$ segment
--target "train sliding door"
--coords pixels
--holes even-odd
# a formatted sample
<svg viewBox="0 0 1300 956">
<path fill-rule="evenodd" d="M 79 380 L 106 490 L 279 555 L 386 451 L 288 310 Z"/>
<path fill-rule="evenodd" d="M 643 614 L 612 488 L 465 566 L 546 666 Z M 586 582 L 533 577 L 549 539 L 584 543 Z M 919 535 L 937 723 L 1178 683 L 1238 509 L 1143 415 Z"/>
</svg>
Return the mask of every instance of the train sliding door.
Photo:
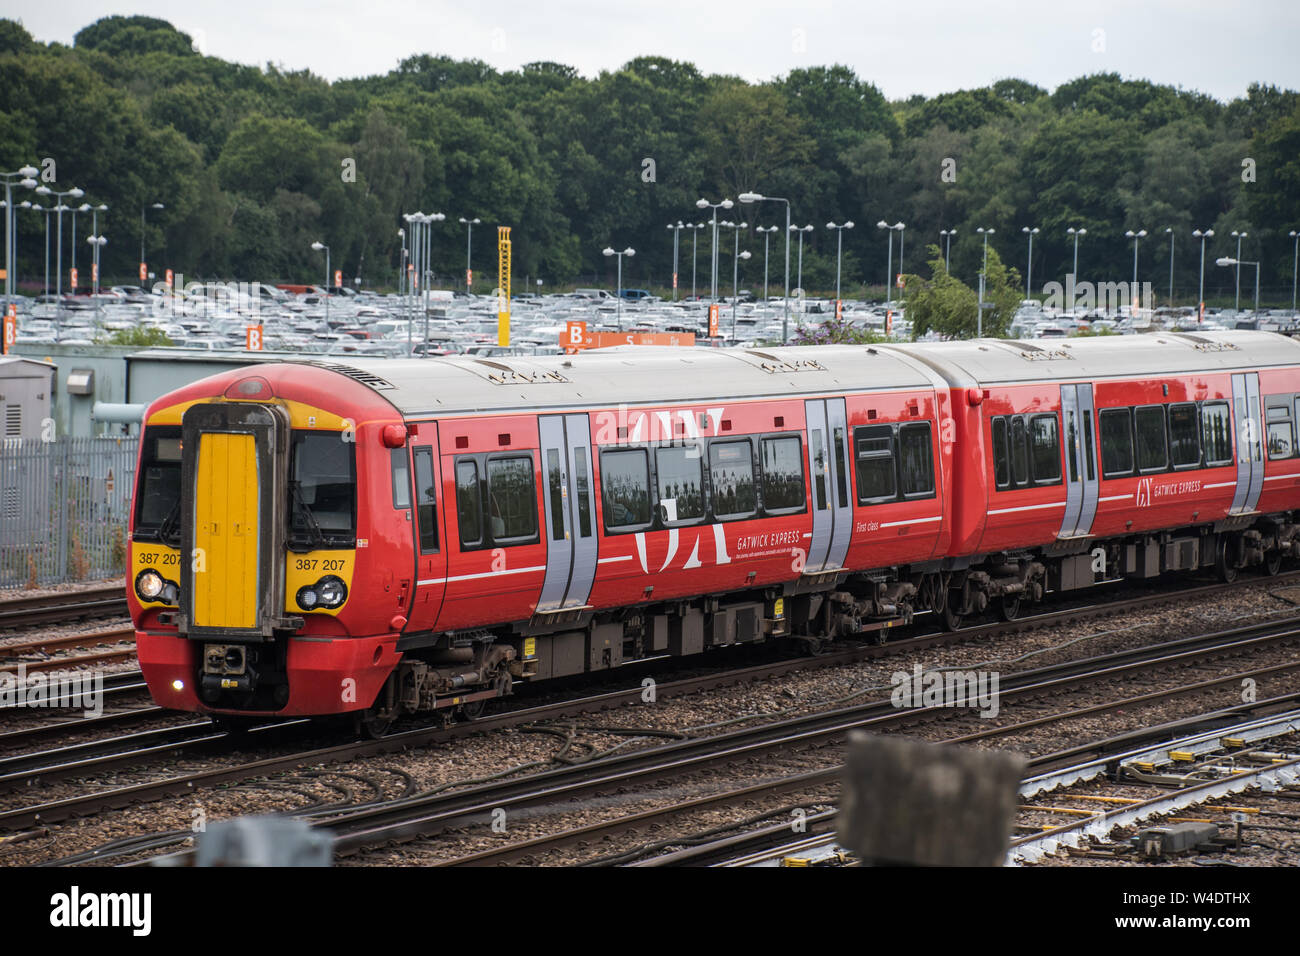
<svg viewBox="0 0 1300 956">
<path fill-rule="evenodd" d="M 585 414 L 540 416 L 539 433 L 544 484 L 546 557 L 546 572 L 538 612 L 584 607 L 588 602 L 597 564 L 598 550 L 593 494 L 592 450 L 588 418 Z"/>
<path fill-rule="evenodd" d="M 1094 419 L 1093 388 L 1091 384 L 1061 385 L 1061 397 L 1065 452 L 1067 500 L 1064 518 L 1058 537 L 1086 537 L 1090 535 L 1097 508 L 1099 492 L 1094 431 Z"/>
<path fill-rule="evenodd" d="M 815 573 L 842 567 L 848 550 L 852 528 L 852 507 L 849 495 L 849 443 L 845 399 L 812 399 L 805 403 L 806 423 L 813 512 L 813 531 L 804 573 Z"/>
</svg>

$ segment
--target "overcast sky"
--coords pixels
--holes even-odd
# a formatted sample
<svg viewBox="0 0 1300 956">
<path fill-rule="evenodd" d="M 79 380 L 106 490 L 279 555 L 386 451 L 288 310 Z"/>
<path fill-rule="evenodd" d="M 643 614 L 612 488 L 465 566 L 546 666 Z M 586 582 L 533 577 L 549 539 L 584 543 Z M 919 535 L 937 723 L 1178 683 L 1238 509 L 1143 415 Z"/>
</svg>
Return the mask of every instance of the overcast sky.
<svg viewBox="0 0 1300 956">
<path fill-rule="evenodd" d="M 76 31 L 103 16 L 140 14 L 165 18 L 192 36 L 207 54 L 243 63 L 309 70 L 330 79 L 388 72 L 404 57 L 422 52 L 482 60 L 503 71 L 540 59 L 566 63 L 589 77 L 641 55 L 661 55 L 692 62 L 704 72 L 734 74 L 752 81 L 767 80 L 800 66 L 845 63 L 892 99 L 978 86 L 1013 75 L 1050 89 L 1078 75 L 1104 71 L 1202 91 L 1224 100 L 1242 95 L 1252 80 L 1300 89 L 1300 2 L 1293 0 L 1098 0 L 1083 2 L 995 0 L 893 0 L 887 3 L 828 0 L 466 0 L 456 3 L 407 0 L 133 0 L 127 3 L 63 0 L 0 13 L 21 19 L 37 40 L 71 43 Z"/>
</svg>

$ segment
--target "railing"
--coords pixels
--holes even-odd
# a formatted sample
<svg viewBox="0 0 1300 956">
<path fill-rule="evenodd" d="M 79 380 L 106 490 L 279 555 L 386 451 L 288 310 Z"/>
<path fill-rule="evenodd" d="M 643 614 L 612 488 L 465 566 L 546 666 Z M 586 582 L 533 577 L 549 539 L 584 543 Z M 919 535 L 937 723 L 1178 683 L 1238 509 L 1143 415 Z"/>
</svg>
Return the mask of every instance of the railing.
<svg viewBox="0 0 1300 956">
<path fill-rule="evenodd" d="M 0 588 L 34 587 L 124 574 L 127 551 L 127 523 L 136 468 L 138 437 L 115 438 L 65 438 L 48 442 L 37 439 L 5 439 L 0 446 Z"/>
</svg>

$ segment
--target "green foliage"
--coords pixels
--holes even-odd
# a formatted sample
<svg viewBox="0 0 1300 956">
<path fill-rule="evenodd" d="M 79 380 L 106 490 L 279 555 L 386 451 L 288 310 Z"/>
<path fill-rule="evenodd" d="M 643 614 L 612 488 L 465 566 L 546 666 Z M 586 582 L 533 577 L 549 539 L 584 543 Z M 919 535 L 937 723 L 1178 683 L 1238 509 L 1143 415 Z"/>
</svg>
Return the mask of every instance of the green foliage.
<svg viewBox="0 0 1300 956">
<path fill-rule="evenodd" d="M 791 337 L 790 345 L 873 344 L 888 341 L 885 337 L 866 328 L 854 325 L 845 317 L 832 317 L 822 322 L 811 326 L 801 324 Z"/>
<path fill-rule="evenodd" d="M 515 271 L 556 284 L 613 282 L 614 264 L 600 254 L 606 245 L 632 245 L 639 254 L 623 264 L 625 286 L 668 286 L 672 267 L 671 223 L 707 220 L 693 204 L 752 190 L 789 199 L 793 222 L 817 227 L 804 235 L 802 285 L 824 293 L 834 288 L 837 240 L 822 224 L 852 219 L 858 227 L 843 234 L 843 287 L 850 297 L 916 260 L 918 245 L 954 228 L 952 274 L 973 288 L 984 251 L 976 226 L 994 230 L 989 271 L 1004 270 L 993 246 L 1025 268 L 1024 226 L 1038 226 L 1032 278 L 1059 281 L 1074 264 L 1068 227 L 1088 229 L 1079 251 L 1082 280 L 1127 278 L 1133 258 L 1123 230 L 1146 228 L 1140 268 L 1168 260 L 1170 237 L 1177 243 L 1176 284 L 1185 302 L 1199 279 L 1190 229 L 1211 227 L 1218 234 L 1206 255 L 1237 254 L 1224 237 L 1248 229 L 1241 257 L 1264 261 L 1265 294 L 1290 278 L 1278 249 L 1300 218 L 1300 93 L 1255 83 L 1229 104 L 1179 88 L 1103 73 L 1073 79 L 1050 92 L 1018 78 L 894 103 L 845 65 L 809 66 L 758 84 L 701 72 L 693 63 L 642 55 L 589 79 L 568 65 L 542 61 L 503 73 L 484 62 L 416 52 L 385 74 L 330 82 L 309 72 L 231 63 L 195 52 L 189 35 L 152 16 L 107 16 L 78 31 L 73 46 L 37 43 L 17 21 L 0 19 L 0 162 L 7 170 L 51 158 L 61 189 L 74 185 L 110 210 L 102 216 L 105 281 L 134 281 L 141 238 L 155 273 L 169 267 L 193 277 L 319 282 L 324 264 L 311 242 L 329 244 L 332 265 L 372 286 L 394 286 L 402 261 L 402 213 L 443 211 L 448 220 L 433 227 L 433 259 L 440 286 L 463 274 L 466 236 L 456 219 L 479 217 L 471 251 L 476 274 L 492 280 L 496 224 L 513 226 Z M 19 275 L 29 280 L 44 269 L 37 215 L 19 212 Z M 722 217 L 750 223 L 739 244 L 758 256 L 764 243 L 753 227 L 785 224 L 779 204 L 736 208 Z M 707 288 L 712 234 L 683 232 L 677 272 L 688 282 L 693 259 Z M 905 221 L 908 259 L 889 261 L 891 245 L 873 223 Z M 1232 291 L 1228 270 L 1207 270 L 1207 297 Z M 1242 157 L 1256 159 L 1258 181 L 1242 182 Z M 947 301 L 960 291 L 941 282 L 929 292 Z M 751 259 L 741 280 L 753 288 L 760 274 Z M 773 236 L 773 271 L 785 251 Z M 1024 292 L 1008 282 L 1013 308 Z"/>
<path fill-rule="evenodd" d="M 927 280 L 918 275 L 906 276 L 906 314 L 912 323 L 914 337 L 919 338 L 933 332 L 946 339 L 974 338 L 980 330 L 978 322 L 979 293 L 949 274 L 945 266 L 943 254 L 937 245 L 931 244 L 927 248 L 931 278 Z M 992 303 L 992 308 L 986 309 L 982 329 L 984 337 L 1005 337 L 1018 304 L 1018 275 L 1015 270 L 1006 268 L 991 247 L 989 253 L 985 303 Z"/>
<path fill-rule="evenodd" d="M 173 345 L 172 340 L 159 328 L 152 326 L 137 326 L 130 329 L 118 330 L 108 335 L 97 336 L 96 343 L 101 344 L 146 348 Z"/>
<path fill-rule="evenodd" d="M 144 16 L 108 16 L 77 32 L 73 42 L 78 46 L 116 57 L 154 52 L 185 56 L 193 53 L 192 37 L 175 29 L 168 21 Z"/>
</svg>

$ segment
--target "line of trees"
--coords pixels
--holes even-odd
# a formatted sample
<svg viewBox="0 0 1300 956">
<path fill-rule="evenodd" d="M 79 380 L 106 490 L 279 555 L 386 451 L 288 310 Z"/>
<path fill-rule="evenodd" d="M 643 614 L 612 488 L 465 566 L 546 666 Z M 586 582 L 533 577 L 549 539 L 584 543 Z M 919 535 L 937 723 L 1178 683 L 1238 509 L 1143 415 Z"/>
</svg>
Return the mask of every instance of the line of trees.
<svg viewBox="0 0 1300 956">
<path fill-rule="evenodd" d="M 1181 301 L 1194 300 L 1200 253 L 1192 229 L 1216 230 L 1206 258 L 1237 253 L 1231 230 L 1247 231 L 1241 257 L 1262 260 L 1266 293 L 1290 302 L 1292 229 L 1300 229 L 1300 94 L 1256 84 L 1228 104 L 1192 91 L 1104 74 L 1081 77 L 1050 92 L 1022 80 L 893 102 L 846 66 L 808 67 L 757 85 L 663 57 L 642 57 L 588 80 L 566 65 L 542 61 L 502 73 L 479 61 L 415 54 L 384 75 L 328 82 L 311 74 L 235 64 L 195 52 L 190 37 L 161 19 L 113 16 L 81 29 L 72 46 L 38 44 L 15 20 L 0 20 L 0 163 L 6 171 L 50 158 L 58 189 L 83 188 L 87 201 L 111 207 L 102 220 L 105 274 L 127 279 L 137 271 L 142 206 L 164 203 L 143 225 L 151 268 L 172 267 L 189 277 L 319 281 L 324 265 L 310 243 L 324 241 L 347 280 L 392 288 L 401 264 L 401 213 L 440 211 L 448 218 L 435 228 L 434 256 L 445 285 L 464 278 L 465 231 L 457 219 L 479 217 L 473 260 L 486 288 L 494 277 L 494 224 L 512 225 L 516 273 L 557 283 L 613 275 L 602 248 L 634 246 L 638 255 L 624 263 L 624 285 L 664 284 L 673 270 L 671 222 L 701 220 L 695 201 L 754 191 L 790 198 L 796 223 L 815 225 L 804 238 L 804 287 L 833 289 L 836 243 L 824 222 L 856 220 L 844 237 L 845 292 L 885 284 L 888 237 L 876 220 L 907 223 L 905 271 L 915 272 L 941 230 L 955 230 L 950 272 L 973 286 L 983 250 L 976 226 L 991 228 L 1003 262 L 1026 266 L 1023 226 L 1036 226 L 1034 288 L 1069 271 L 1074 249 L 1066 227 L 1088 229 L 1079 249 L 1082 279 L 1129 278 L 1134 250 L 1124 230 L 1149 230 L 1140 247 L 1140 278 L 1166 293 L 1171 226 Z M 19 216 L 20 275 L 27 281 L 43 274 L 42 217 L 23 211 Z M 785 224 L 779 203 L 732 209 L 749 226 Z M 746 286 L 762 283 L 762 238 L 752 233 L 740 239 L 756 256 L 746 265 Z M 1232 270 L 1206 267 L 1207 291 L 1232 293 Z M 692 240 L 683 231 L 680 274 L 689 289 Z M 699 235 L 702 288 L 707 284 L 709 232 Z M 780 237 L 775 237 L 772 274 L 780 276 Z"/>
</svg>

